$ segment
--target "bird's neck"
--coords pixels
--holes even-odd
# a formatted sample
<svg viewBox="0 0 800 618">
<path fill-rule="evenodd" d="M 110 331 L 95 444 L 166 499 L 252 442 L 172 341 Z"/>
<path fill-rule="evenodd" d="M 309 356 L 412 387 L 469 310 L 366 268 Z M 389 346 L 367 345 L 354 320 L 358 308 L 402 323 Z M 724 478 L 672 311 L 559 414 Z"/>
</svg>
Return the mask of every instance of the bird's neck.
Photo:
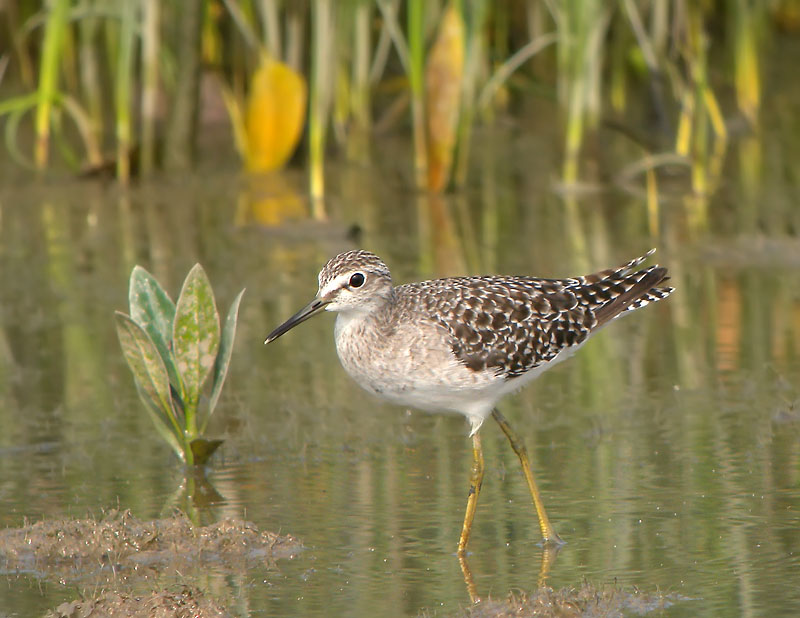
<svg viewBox="0 0 800 618">
<path fill-rule="evenodd" d="M 360 330 L 369 325 L 371 330 L 378 332 L 382 330 L 380 325 L 384 323 L 391 312 L 392 302 L 395 293 L 391 289 L 389 297 L 375 296 L 370 303 L 353 307 L 349 307 L 338 311 L 335 329 L 337 338 L 346 333 L 350 333 L 354 330 Z"/>
</svg>

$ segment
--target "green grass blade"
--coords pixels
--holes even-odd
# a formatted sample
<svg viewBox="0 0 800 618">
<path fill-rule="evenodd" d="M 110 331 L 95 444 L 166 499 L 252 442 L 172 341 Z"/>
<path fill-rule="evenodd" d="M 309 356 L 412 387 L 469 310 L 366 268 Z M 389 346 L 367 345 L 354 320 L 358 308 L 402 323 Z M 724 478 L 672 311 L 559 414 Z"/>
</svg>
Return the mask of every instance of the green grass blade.
<svg viewBox="0 0 800 618">
<path fill-rule="evenodd" d="M 20 123 L 25 113 L 25 109 L 19 109 L 10 113 L 6 121 L 4 134 L 6 146 L 10 157 L 17 163 L 25 168 L 34 169 L 34 163 L 28 160 L 20 150 L 17 141 L 17 136 Z"/>
<path fill-rule="evenodd" d="M 239 306 L 245 290 L 242 290 L 237 296 L 233 302 L 226 317 L 221 336 L 219 350 L 214 364 L 213 383 L 209 404 L 208 413 L 206 417 L 201 431 L 205 431 L 205 426 L 216 406 L 229 368 L 235 337 Z"/>
<path fill-rule="evenodd" d="M 196 264 L 187 276 L 177 303 L 173 329 L 173 348 L 177 367 L 183 381 L 185 392 L 184 397 L 187 433 L 190 440 L 197 437 L 196 411 L 202 385 L 214 366 L 220 342 L 220 328 L 212 288 L 205 272 L 200 265 Z"/>
<path fill-rule="evenodd" d="M 35 92 L 31 94 L 16 96 L 0 101 L 0 116 L 20 110 L 24 111 L 33 107 L 37 104 L 38 96 Z"/>
<path fill-rule="evenodd" d="M 133 374 L 141 394 L 170 421 L 174 427 L 176 434 L 182 436 L 182 432 L 176 423 L 171 403 L 169 382 L 165 366 L 156 347 L 145 330 L 136 323 L 127 315 L 116 311 L 117 332 L 124 356 Z"/>
<path fill-rule="evenodd" d="M 158 282 L 147 270 L 137 265 L 130 274 L 129 301 L 131 318 L 146 331 L 157 348 L 160 355 L 165 364 L 172 385 L 183 399 L 184 393 L 180 375 L 176 367 L 171 348 L 172 331 L 176 309 L 174 303 Z"/>
<path fill-rule="evenodd" d="M 247 16 L 243 13 L 237 2 L 229 0 L 222 0 L 233 22 L 238 29 L 249 48 L 253 50 L 257 50 L 261 47 L 258 36 L 255 32 L 249 21 Z"/>
</svg>

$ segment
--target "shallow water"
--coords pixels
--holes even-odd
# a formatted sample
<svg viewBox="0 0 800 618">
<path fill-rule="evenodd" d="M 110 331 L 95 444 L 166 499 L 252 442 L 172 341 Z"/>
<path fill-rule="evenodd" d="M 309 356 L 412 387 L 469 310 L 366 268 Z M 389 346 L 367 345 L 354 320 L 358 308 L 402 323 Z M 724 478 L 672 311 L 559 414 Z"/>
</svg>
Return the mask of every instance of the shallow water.
<svg viewBox="0 0 800 618">
<path fill-rule="evenodd" d="M 798 146 L 767 126 L 758 184 L 743 186 L 732 144 L 719 190 L 708 204 L 709 226 L 693 224 L 681 175 L 662 178 L 666 199 L 654 228 L 641 198 L 612 187 L 570 202 L 553 190 L 557 164 L 543 126 L 500 127 L 477 137 L 476 175 L 467 194 L 437 201 L 414 195 L 405 180 L 406 143 L 383 144 L 372 169 L 341 165 L 331 172 L 330 224 L 310 223 L 299 175 L 259 185 L 238 177 L 234 159 L 191 177 L 140 187 L 127 194 L 93 183 L 63 182 L 41 186 L 19 177 L 0 192 L 1 234 L 0 449 L 0 526 L 21 526 L 29 519 L 98 516 L 110 508 L 128 509 L 144 520 L 187 504 L 184 475 L 141 407 L 114 333 L 113 310 L 127 308 L 127 279 L 133 264 L 144 264 L 174 294 L 194 261 L 203 262 L 222 310 L 246 287 L 231 372 L 209 433 L 226 441 L 207 471 L 220 502 L 195 498 L 195 513 L 206 523 L 227 515 L 249 519 L 260 528 L 299 536 L 307 549 L 294 559 L 234 574 L 215 568 L 194 583 L 218 596 L 237 615 L 414 615 L 423 610 L 449 614 L 470 602 L 455 550 L 465 505 L 471 450 L 464 419 L 407 411 L 373 400 L 346 377 L 335 356 L 331 314 L 308 322 L 265 348 L 264 335 L 313 297 L 318 269 L 330 255 L 358 245 L 384 256 L 398 282 L 474 271 L 566 276 L 619 264 L 657 245 L 657 260 L 670 268 L 677 291 L 671 298 L 612 324 L 569 360 L 502 404 L 500 409 L 525 439 L 550 517 L 567 544 L 544 570 L 538 526 L 515 456 L 491 420 L 482 431 L 487 469 L 467 558 L 478 594 L 503 598 L 512 590 L 534 591 L 541 582 L 557 588 L 588 582 L 675 593 L 686 599 L 665 612 L 670 616 L 723 615 L 771 616 L 800 614 L 800 391 L 799 245 L 796 239 L 798 177 L 776 171 Z M 86 593 L 80 573 L 61 581 L 39 573 L 5 573 L 0 581 L 0 615 L 28 617 Z M 600 163 L 613 169 L 619 148 Z"/>
</svg>

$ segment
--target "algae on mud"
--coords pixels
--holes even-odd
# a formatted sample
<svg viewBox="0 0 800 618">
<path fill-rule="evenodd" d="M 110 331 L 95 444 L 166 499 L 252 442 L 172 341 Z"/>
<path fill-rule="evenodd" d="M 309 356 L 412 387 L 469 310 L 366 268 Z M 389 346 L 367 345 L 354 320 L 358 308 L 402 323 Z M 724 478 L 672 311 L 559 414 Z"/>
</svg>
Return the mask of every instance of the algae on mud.
<svg viewBox="0 0 800 618">
<path fill-rule="evenodd" d="M 44 618 L 99 618 L 110 616 L 121 618 L 146 616 L 150 618 L 228 618 L 232 615 L 214 600 L 209 598 L 199 589 L 184 585 L 179 591 L 161 590 L 144 595 L 136 595 L 114 592 L 107 592 L 91 599 L 80 599 L 63 603 L 44 614 Z"/>
<path fill-rule="evenodd" d="M 519 618 L 533 616 L 568 618 L 590 617 L 619 618 L 633 614 L 641 616 L 657 611 L 662 612 L 677 603 L 692 600 L 679 594 L 658 592 L 650 593 L 636 589 L 627 589 L 616 585 L 610 586 L 598 586 L 586 581 L 579 587 L 568 587 L 557 590 L 544 586 L 529 594 L 524 592 L 512 592 L 504 599 L 490 599 L 467 608 L 460 614 L 466 618 Z"/>
<path fill-rule="evenodd" d="M 101 519 L 80 519 L 48 520 L 18 528 L 0 529 L 0 567 L 5 572 L 20 571 L 82 584 L 134 584 L 143 579 L 153 580 L 162 575 L 186 574 L 213 564 L 226 569 L 240 569 L 256 563 L 271 563 L 277 559 L 292 557 L 301 551 L 303 545 L 295 537 L 260 530 L 251 523 L 237 519 L 224 519 L 204 527 L 196 527 L 182 514 L 163 519 L 141 521 L 128 511 L 112 511 Z"/>
</svg>

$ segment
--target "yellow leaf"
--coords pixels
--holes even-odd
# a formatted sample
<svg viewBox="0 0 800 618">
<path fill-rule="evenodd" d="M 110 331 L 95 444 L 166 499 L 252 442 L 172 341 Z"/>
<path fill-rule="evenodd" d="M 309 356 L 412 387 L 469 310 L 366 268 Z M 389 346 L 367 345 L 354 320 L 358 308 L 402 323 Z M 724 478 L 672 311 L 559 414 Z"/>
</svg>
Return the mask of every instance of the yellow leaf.
<svg viewBox="0 0 800 618">
<path fill-rule="evenodd" d="M 464 66 L 464 24 L 458 9 L 451 3 L 443 14 L 436 40 L 432 48 L 426 70 L 426 98 L 428 157 L 428 189 L 439 193 L 446 187 L 450 174 L 456 142 Z"/>
<path fill-rule="evenodd" d="M 244 126 L 246 142 L 245 163 L 248 170 L 256 172 L 270 171 L 282 167 L 294 152 L 302 131 L 305 119 L 307 92 L 305 79 L 287 65 L 265 56 L 252 78 L 244 114 Z"/>
</svg>

